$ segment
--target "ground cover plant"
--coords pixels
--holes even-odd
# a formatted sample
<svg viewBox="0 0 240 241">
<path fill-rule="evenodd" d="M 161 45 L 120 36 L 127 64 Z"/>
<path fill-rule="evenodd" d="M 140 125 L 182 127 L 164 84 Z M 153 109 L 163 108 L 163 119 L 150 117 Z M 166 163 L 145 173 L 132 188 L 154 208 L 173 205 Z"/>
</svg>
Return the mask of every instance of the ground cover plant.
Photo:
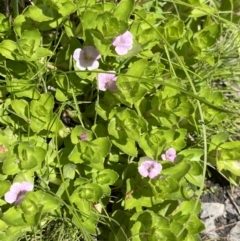
<svg viewBox="0 0 240 241">
<path fill-rule="evenodd" d="M 207 166 L 214 168 L 233 185 L 238 185 L 240 173 L 239 114 L 239 49 L 240 37 L 238 24 L 240 1 L 227 0 L 147 1 L 122 0 L 117 2 L 88 0 L 45 0 L 13 1 L 1 8 L 0 21 L 0 163 L 0 240 L 10 241 L 21 240 L 76 240 L 191 241 L 200 240 L 199 233 L 205 228 L 198 216 L 201 208 L 200 197 L 203 190 Z"/>
</svg>

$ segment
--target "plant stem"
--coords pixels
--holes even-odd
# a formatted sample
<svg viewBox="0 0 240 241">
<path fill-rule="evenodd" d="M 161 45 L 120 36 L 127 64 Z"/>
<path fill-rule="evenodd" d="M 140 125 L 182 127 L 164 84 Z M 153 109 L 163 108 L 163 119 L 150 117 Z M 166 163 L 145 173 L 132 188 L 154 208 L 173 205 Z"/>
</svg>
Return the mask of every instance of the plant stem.
<svg viewBox="0 0 240 241">
<path fill-rule="evenodd" d="M 12 0 L 12 5 L 14 17 L 15 18 L 19 15 L 18 0 Z"/>
</svg>

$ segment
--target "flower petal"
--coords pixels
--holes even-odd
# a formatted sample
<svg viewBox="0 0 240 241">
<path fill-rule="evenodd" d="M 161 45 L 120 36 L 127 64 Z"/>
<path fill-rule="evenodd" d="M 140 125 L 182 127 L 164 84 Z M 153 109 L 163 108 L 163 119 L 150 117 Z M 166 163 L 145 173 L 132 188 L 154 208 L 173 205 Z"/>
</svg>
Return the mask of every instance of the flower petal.
<svg viewBox="0 0 240 241">
<path fill-rule="evenodd" d="M 162 165 L 156 162 L 154 162 L 153 167 L 149 172 L 149 178 L 152 178 L 150 179 L 157 177 L 155 176 L 159 175 L 162 169 Z"/>
<path fill-rule="evenodd" d="M 22 183 L 16 182 L 12 184 L 10 188 L 10 192 L 18 194 L 21 190 L 21 184 Z"/>
<path fill-rule="evenodd" d="M 173 148 L 169 148 L 166 152 L 167 155 L 176 155 L 176 150 Z"/>
<path fill-rule="evenodd" d="M 21 184 L 21 191 L 28 191 L 26 192 L 31 191 L 32 191 L 34 186 L 33 185 L 32 183 L 25 181 L 24 180 Z"/>
<path fill-rule="evenodd" d="M 161 155 L 162 160 L 167 160 L 166 155 L 164 154 Z"/>
<path fill-rule="evenodd" d="M 74 51 L 73 56 L 73 57 L 75 61 L 79 61 L 82 49 L 78 48 Z"/>
<path fill-rule="evenodd" d="M 166 160 L 173 162 L 174 162 L 174 161 L 176 157 L 177 156 L 168 156 L 168 159 Z"/>
<path fill-rule="evenodd" d="M 133 39 L 133 36 L 131 32 L 129 31 L 127 31 L 121 36 L 126 39 L 131 40 Z"/>
<path fill-rule="evenodd" d="M 115 52 L 116 51 L 118 55 L 125 55 L 128 51 L 128 49 L 124 47 L 120 46 L 118 46 L 115 48 Z"/>
<path fill-rule="evenodd" d="M 83 49 L 85 53 L 88 58 L 96 60 L 100 58 L 101 58 L 101 56 L 97 49 L 96 49 L 92 46 L 85 46 Z"/>
<path fill-rule="evenodd" d="M 148 173 L 148 169 L 145 168 L 144 165 L 142 165 L 138 167 L 138 172 L 139 172 L 141 176 L 146 177 L 147 177 L 149 172 Z"/>
<path fill-rule="evenodd" d="M 106 81 L 107 83 L 106 78 L 106 74 L 104 73 L 99 73 L 97 76 L 98 85 L 98 89 L 104 91 L 106 91 L 107 87 L 106 89 Z"/>
<path fill-rule="evenodd" d="M 86 140 L 88 137 L 87 133 L 82 133 L 80 136 L 81 141 L 82 140 Z"/>
<path fill-rule="evenodd" d="M 19 194 L 10 191 L 8 192 L 4 195 L 4 197 L 6 202 L 11 204 L 15 202 L 17 198 L 17 195 Z"/>
<path fill-rule="evenodd" d="M 89 70 L 93 70 L 98 68 L 99 67 L 99 63 L 96 59 L 92 64 L 92 65 L 86 68 Z"/>
<path fill-rule="evenodd" d="M 76 63 L 76 67 L 81 70 L 86 70 L 86 67 L 83 67 L 80 63 L 80 61 L 77 61 Z"/>
<path fill-rule="evenodd" d="M 168 161 L 169 161 L 173 162 L 175 159 L 177 155 L 176 154 L 176 150 L 173 148 L 169 148 L 166 152 L 165 154 Z"/>
<path fill-rule="evenodd" d="M 106 83 L 106 85 L 108 90 L 113 91 L 117 91 L 118 89 L 117 85 L 116 84 L 116 80 L 113 80 Z"/>
</svg>

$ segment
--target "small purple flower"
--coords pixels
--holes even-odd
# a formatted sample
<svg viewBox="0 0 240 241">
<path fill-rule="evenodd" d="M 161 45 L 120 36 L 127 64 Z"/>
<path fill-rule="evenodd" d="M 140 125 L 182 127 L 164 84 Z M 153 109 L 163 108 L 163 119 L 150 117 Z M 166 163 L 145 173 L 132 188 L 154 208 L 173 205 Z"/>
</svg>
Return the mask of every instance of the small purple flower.
<svg viewBox="0 0 240 241">
<path fill-rule="evenodd" d="M 127 53 L 128 51 L 132 49 L 133 45 L 133 36 L 131 32 L 127 31 L 125 33 L 121 35 L 116 37 L 113 42 L 113 46 L 115 46 L 115 51 L 116 51 L 118 55 L 123 55 Z"/>
<path fill-rule="evenodd" d="M 97 77 L 98 85 L 99 90 L 106 91 L 107 89 L 111 91 L 117 91 L 118 89 L 116 84 L 117 76 L 115 76 L 114 71 L 107 71 L 110 73 L 99 73 Z"/>
<path fill-rule="evenodd" d="M 73 56 L 74 60 L 76 61 L 76 65 L 78 69 L 83 70 L 87 70 L 85 69 L 92 70 L 96 69 L 99 67 L 99 63 L 97 60 L 101 58 L 101 56 L 99 52 L 92 46 L 86 46 L 81 49 L 79 48 L 74 51 Z"/>
<path fill-rule="evenodd" d="M 151 179 L 155 178 L 158 174 L 159 175 L 162 169 L 162 165 L 153 160 L 149 159 L 147 160 L 142 162 L 140 166 L 138 168 L 139 173 L 144 177 L 149 177 Z"/>
<path fill-rule="evenodd" d="M 79 136 L 80 137 L 80 141 L 81 139 L 82 141 L 87 139 L 88 136 L 87 133 L 84 133 Z"/>
<path fill-rule="evenodd" d="M 163 160 L 165 160 L 169 161 L 174 162 L 175 158 L 177 157 L 176 152 L 177 151 L 173 148 L 169 148 L 165 153 L 166 154 L 162 154 L 161 156 Z"/>
<path fill-rule="evenodd" d="M 26 181 L 21 182 L 23 183 L 16 182 L 11 185 L 10 190 L 6 193 L 4 197 L 5 197 L 5 201 L 11 204 L 14 203 L 16 205 L 18 205 L 24 198 L 27 192 L 32 191 L 33 189 L 33 184 L 30 183 Z"/>
</svg>

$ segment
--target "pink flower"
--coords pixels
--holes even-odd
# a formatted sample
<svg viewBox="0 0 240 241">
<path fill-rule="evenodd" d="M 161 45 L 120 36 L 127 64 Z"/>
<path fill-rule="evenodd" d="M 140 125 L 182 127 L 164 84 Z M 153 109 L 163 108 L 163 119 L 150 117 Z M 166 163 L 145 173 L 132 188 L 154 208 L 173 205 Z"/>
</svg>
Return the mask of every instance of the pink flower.
<svg viewBox="0 0 240 241">
<path fill-rule="evenodd" d="M 97 60 L 101 58 L 101 56 L 99 52 L 92 46 L 86 46 L 81 49 L 79 48 L 74 51 L 73 57 L 76 62 L 76 65 L 78 69 L 83 70 L 87 70 L 85 69 L 92 70 L 96 69 L 99 67 L 99 63 Z"/>
<path fill-rule="evenodd" d="M 165 160 L 169 161 L 174 162 L 175 159 L 177 155 L 176 154 L 176 150 L 174 148 L 170 148 L 165 152 L 166 153 L 161 155 L 161 156 L 163 160 Z"/>
<path fill-rule="evenodd" d="M 84 133 L 79 136 L 80 138 L 80 140 L 86 140 L 88 136 L 87 133 Z"/>
<path fill-rule="evenodd" d="M 116 37 L 113 42 L 113 46 L 115 46 L 115 51 L 116 51 L 118 55 L 123 55 L 127 53 L 128 51 L 132 49 L 133 45 L 133 36 L 131 32 L 127 31 L 125 33 L 121 35 Z"/>
<path fill-rule="evenodd" d="M 115 76 L 114 71 L 107 71 L 110 73 L 99 73 L 97 77 L 98 85 L 99 90 L 106 91 L 107 89 L 111 91 L 117 91 L 118 89 L 116 84 L 117 76 Z"/>
<path fill-rule="evenodd" d="M 151 179 L 155 178 L 158 174 L 159 175 L 162 169 L 162 165 L 153 160 L 149 159 L 147 160 L 142 162 L 140 166 L 138 168 L 139 173 L 144 177 L 149 177 Z"/>
<path fill-rule="evenodd" d="M 10 190 L 6 193 L 4 197 L 5 197 L 5 201 L 11 204 L 14 203 L 16 205 L 18 205 L 24 198 L 26 193 L 33 190 L 33 184 L 30 183 L 26 181 L 21 182 L 23 183 L 16 182 L 11 185 Z"/>
</svg>

